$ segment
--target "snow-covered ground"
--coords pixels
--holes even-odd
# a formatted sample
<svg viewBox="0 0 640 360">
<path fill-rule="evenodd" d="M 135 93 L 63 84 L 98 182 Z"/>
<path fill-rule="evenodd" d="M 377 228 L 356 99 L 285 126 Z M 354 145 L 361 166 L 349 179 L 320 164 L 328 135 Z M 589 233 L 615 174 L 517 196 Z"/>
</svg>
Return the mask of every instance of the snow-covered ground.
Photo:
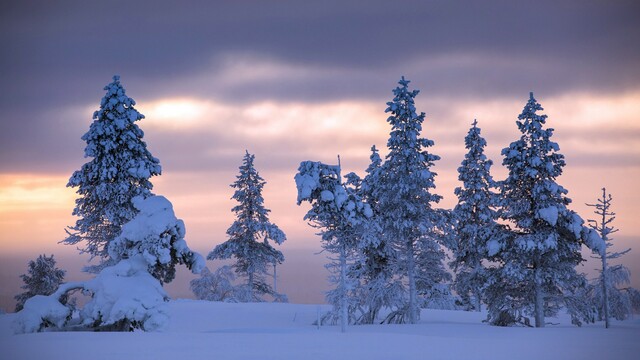
<svg viewBox="0 0 640 360">
<path fill-rule="evenodd" d="M 423 310 L 421 323 L 414 325 L 389 325 L 351 326 L 346 333 L 339 333 L 339 326 L 325 326 L 318 328 L 312 324 L 320 310 L 328 308 L 311 305 L 268 303 L 234 304 L 188 300 L 175 300 L 169 304 L 171 320 L 167 328 L 160 332 L 109 333 L 105 332 L 54 332 L 14 335 L 11 326 L 14 314 L 0 315 L 0 358 L 13 360 L 26 359 L 137 359 L 188 359 L 302 359 L 514 359 L 637 359 L 640 354 L 640 318 L 614 323 L 612 328 L 604 329 L 601 322 L 579 328 L 571 326 L 565 318 L 547 320 L 561 324 L 539 329 L 518 327 L 510 328 L 493 327 L 482 323 L 484 314 L 456 311 Z"/>
</svg>

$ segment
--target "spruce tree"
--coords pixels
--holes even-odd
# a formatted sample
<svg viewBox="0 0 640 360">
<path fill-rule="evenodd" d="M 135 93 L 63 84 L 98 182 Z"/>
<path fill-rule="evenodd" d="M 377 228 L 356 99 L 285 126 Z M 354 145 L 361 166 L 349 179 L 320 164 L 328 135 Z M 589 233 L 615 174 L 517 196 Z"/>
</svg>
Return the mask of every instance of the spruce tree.
<svg viewBox="0 0 640 360">
<path fill-rule="evenodd" d="M 429 170 L 440 157 L 425 150 L 434 145 L 433 141 L 420 137 L 425 114 L 417 115 L 414 100 L 419 90 L 410 91 L 408 87 L 409 81 L 402 77 L 397 88 L 393 90 L 394 96 L 393 100 L 387 103 L 388 107 L 385 111 L 391 113 L 387 120 L 392 127 L 387 145 L 389 151 L 379 171 L 377 187 L 372 192 L 378 200 L 378 208 L 382 216 L 380 223 L 383 232 L 396 251 L 395 260 L 395 270 L 400 278 L 406 279 L 408 284 L 408 300 L 398 321 L 402 321 L 406 314 L 410 323 L 416 323 L 419 318 L 419 306 L 417 282 L 418 266 L 417 262 L 420 249 L 432 250 L 438 246 L 423 246 L 420 242 L 435 242 L 434 231 L 443 222 L 440 215 L 431 205 L 438 202 L 442 197 L 430 191 L 435 188 L 434 178 L 437 174 Z"/>
<path fill-rule="evenodd" d="M 263 301 L 262 296 L 268 294 L 277 297 L 272 288 L 265 279 L 269 265 L 282 263 L 284 259 L 283 254 L 271 245 L 270 240 L 279 245 L 286 241 L 286 236 L 275 224 L 271 223 L 268 217 L 270 210 L 265 208 L 262 193 L 263 188 L 266 183 L 255 168 L 254 163 L 255 156 L 246 151 L 237 180 L 230 186 L 235 189 L 233 197 L 239 204 L 231 210 L 236 214 L 236 219 L 226 232 L 229 238 L 227 241 L 215 247 L 207 256 L 208 260 L 235 258 L 234 270 L 240 276 L 246 279 L 246 296 L 243 300 L 248 302 L 257 301 Z"/>
<path fill-rule="evenodd" d="M 545 127 L 547 116 L 537 114 L 542 108 L 531 93 L 528 101 L 518 118 L 517 125 L 522 134 L 519 140 L 512 142 L 509 147 L 502 150 L 503 164 L 509 171 L 508 178 L 500 183 L 500 193 L 501 218 L 510 226 L 510 233 L 504 241 L 498 244 L 494 242 L 489 244 L 492 253 L 498 253 L 501 266 L 492 272 L 488 294 L 489 318 L 496 325 L 506 317 L 518 320 L 524 314 L 535 316 L 535 327 L 544 327 L 544 316 L 554 316 L 562 305 L 566 306 L 575 324 L 579 325 L 584 321 L 590 321 L 592 315 L 578 294 L 586 285 L 585 276 L 576 272 L 575 267 L 583 261 L 580 251 L 583 244 L 598 251 L 603 249 L 602 240 L 592 231 L 583 226 L 584 222 L 577 214 L 567 208 L 571 201 L 567 196 L 568 191 L 556 182 L 565 164 L 564 156 L 560 154 L 558 144 L 552 141 L 553 129 Z"/>
<path fill-rule="evenodd" d="M 496 185 L 490 173 L 492 161 L 488 159 L 484 153 L 486 141 L 481 135 L 481 130 L 477 124 L 475 119 L 465 139 L 465 146 L 468 151 L 458 170 L 460 180 L 464 186 L 455 188 L 455 194 L 458 198 L 458 202 L 453 211 L 455 241 L 452 249 L 453 257 L 451 264 L 456 275 L 454 286 L 457 293 L 461 298 L 465 306 L 473 308 L 477 311 L 481 311 L 482 290 L 486 280 L 486 270 L 482 262 L 487 258 L 487 244 L 490 239 L 495 236 L 497 228 L 496 223 L 497 213 L 494 207 L 497 205 L 497 194 L 492 190 Z"/>
<path fill-rule="evenodd" d="M 52 295 L 63 281 L 65 275 L 65 271 L 57 268 L 53 254 L 49 258 L 45 255 L 41 255 L 34 261 L 29 261 L 28 268 L 28 274 L 19 275 L 24 284 L 21 288 L 27 291 L 15 296 L 17 303 L 15 309 L 16 312 L 21 311 L 26 300 L 36 295 Z"/>
<path fill-rule="evenodd" d="M 622 251 L 606 251 L 601 254 L 594 256 L 601 261 L 600 275 L 597 280 L 594 299 L 598 310 L 598 316 L 600 320 L 604 320 L 606 329 L 610 327 L 610 316 L 623 321 L 628 315 L 632 313 L 632 299 L 629 295 L 638 292 L 634 289 L 620 290 L 619 287 L 630 284 L 630 271 L 624 266 L 620 264 L 612 266 L 609 262 L 610 260 L 617 259 L 628 253 L 631 249 L 630 248 Z M 607 249 L 613 246 L 611 235 L 619 230 L 611 224 L 615 219 L 615 213 L 611 211 L 612 195 L 607 193 L 606 188 L 602 188 L 602 197 L 598 199 L 596 204 L 587 204 L 588 206 L 595 207 L 594 213 L 599 216 L 599 220 L 589 220 L 589 226 L 596 231 L 605 242 Z"/>
<path fill-rule="evenodd" d="M 99 110 L 92 115 L 94 120 L 89 129 L 81 138 L 87 143 L 84 157 L 93 158 L 71 176 L 67 186 L 77 188 L 78 197 L 73 213 L 78 219 L 74 226 L 67 228 L 68 237 L 61 242 L 71 245 L 81 245 L 80 250 L 100 259 L 103 264 L 109 260 L 108 244 L 120 234 L 122 226 L 133 218 L 138 213 L 132 203 L 132 199 L 137 196 L 147 197 L 151 195 L 152 184 L 149 177 L 161 174 L 161 167 L 158 160 L 152 156 L 143 140 L 143 132 L 135 122 L 145 118 L 135 108 L 135 101 L 127 96 L 118 76 L 114 76 L 113 81 L 104 88 L 106 94 L 102 99 Z"/>
</svg>

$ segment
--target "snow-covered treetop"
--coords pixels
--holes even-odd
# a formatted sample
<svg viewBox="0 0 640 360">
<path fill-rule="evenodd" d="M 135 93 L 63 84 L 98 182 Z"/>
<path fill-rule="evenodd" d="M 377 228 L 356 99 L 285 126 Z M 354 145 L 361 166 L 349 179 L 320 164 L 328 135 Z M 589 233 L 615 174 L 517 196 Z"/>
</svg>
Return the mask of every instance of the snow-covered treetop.
<svg viewBox="0 0 640 360">
<path fill-rule="evenodd" d="M 399 82 L 400 86 L 393 90 L 394 96 L 393 101 L 387 103 L 388 108 L 384 111 L 392 114 L 386 120 L 391 124 L 392 128 L 388 142 L 389 153 L 387 159 L 392 158 L 394 151 L 402 151 L 405 156 L 407 152 L 400 149 L 408 149 L 406 148 L 421 150 L 434 144 L 433 141 L 423 138 L 419 138 L 425 116 L 425 113 L 416 114 L 414 98 L 418 95 L 419 90 L 409 91 L 408 87 L 409 81 L 402 77 Z M 421 152 L 422 156 L 421 161 L 431 161 L 438 160 L 439 156 L 430 155 L 425 152 Z"/>
<path fill-rule="evenodd" d="M 544 109 L 536 102 L 532 92 L 528 101 L 518 119 L 517 124 L 522 134 L 520 139 L 511 143 L 509 147 L 502 150 L 504 158 L 503 163 L 509 170 L 509 176 L 502 184 L 505 190 L 513 193 L 507 201 L 523 201 L 518 199 L 530 199 L 532 208 L 538 218 L 543 218 L 548 215 L 552 215 L 550 206 L 555 207 L 560 206 L 565 207 L 572 201 L 565 195 L 569 192 L 563 187 L 556 183 L 556 178 L 562 174 L 562 169 L 565 165 L 564 156 L 558 152 L 559 148 L 558 144 L 550 140 L 554 129 L 544 129 L 547 115 L 538 115 L 537 111 Z M 509 206 L 507 211 L 528 212 L 527 207 L 519 206 Z M 518 221 L 524 220 L 518 214 L 512 213 L 511 216 Z M 525 222 L 517 225 L 526 229 L 532 225 Z"/>
<path fill-rule="evenodd" d="M 141 141 L 144 133 L 135 123 L 145 117 L 134 108 L 136 101 L 127 96 L 124 88 L 119 81 L 119 75 L 114 75 L 113 82 L 104 87 L 107 92 L 101 101 L 100 109 L 94 112 L 93 119 L 97 120 L 92 123 L 88 132 L 83 135 L 82 139 L 86 141 L 85 157 L 99 157 L 106 152 L 112 152 L 118 150 L 127 150 L 133 155 L 142 155 L 142 158 L 131 158 L 125 169 L 112 169 L 113 164 L 103 164 L 103 169 L 110 170 L 100 174 L 102 179 L 108 179 L 115 176 L 114 171 L 119 170 L 124 170 L 134 178 L 146 179 L 153 175 L 159 175 L 161 171 L 159 160 L 153 157 L 146 149 L 146 144 Z"/>
<path fill-rule="evenodd" d="M 468 151 L 458 170 L 459 175 L 458 179 L 462 181 L 467 192 L 473 193 L 479 189 L 485 189 L 496 186 L 490 173 L 490 169 L 493 164 L 492 160 L 488 159 L 484 153 L 484 149 L 487 145 L 486 141 L 481 135 L 481 130 L 477 125 L 477 120 L 474 121 L 465 138 L 465 147 Z M 463 192 L 463 188 L 458 187 L 455 191 L 456 195 L 461 196 Z M 467 200 L 474 200 L 472 196 Z"/>
<path fill-rule="evenodd" d="M 341 182 L 340 175 L 340 166 L 336 165 L 327 165 L 320 162 L 305 161 L 300 164 L 298 171 L 295 177 L 298 193 L 298 206 L 304 201 L 308 201 L 312 204 L 312 208 L 305 217 L 305 219 L 312 220 L 321 220 L 325 216 L 337 216 L 345 220 L 351 225 L 359 225 L 363 218 L 370 218 L 373 214 L 369 205 L 365 203 L 353 192 L 347 190 Z"/>
<path fill-rule="evenodd" d="M 585 204 L 588 206 L 595 207 L 594 213 L 600 217 L 599 221 L 593 220 L 589 220 L 589 227 L 598 233 L 602 238 L 605 243 L 605 248 L 613 247 L 611 235 L 619 230 L 612 225 L 612 223 L 615 219 L 615 214 L 611 209 L 612 202 L 613 198 L 611 194 L 606 192 L 606 188 L 602 188 L 602 196 L 598 199 L 596 204 Z M 606 259 L 616 259 L 629 252 L 630 248 L 619 252 L 606 251 Z M 601 257 L 604 253 L 600 252 Z"/>
<path fill-rule="evenodd" d="M 127 96 L 118 76 L 113 76 L 114 81 L 105 87 L 106 93 L 101 101 L 100 109 L 93 114 L 94 120 L 82 138 L 86 142 L 85 157 L 93 158 L 70 177 L 67 187 L 77 187 L 77 193 L 81 196 L 77 199 L 73 215 L 80 217 L 74 226 L 70 227 L 69 236 L 64 242 L 73 245 L 86 240 L 84 251 L 105 260 L 108 255 L 107 244 L 119 234 L 122 225 L 132 219 L 137 213 L 130 200 L 137 196 L 150 196 L 153 185 L 148 178 L 161 174 L 161 167 L 158 159 L 152 156 L 143 140 L 143 132 L 135 122 L 145 117 L 134 108 L 135 101 Z"/>
<path fill-rule="evenodd" d="M 255 156 L 246 151 L 242 164 L 239 168 L 239 174 L 236 181 L 230 186 L 236 189 L 232 198 L 238 201 L 238 205 L 231 209 L 237 216 L 238 220 L 228 229 L 227 234 L 231 236 L 242 233 L 243 236 L 263 235 L 265 241 L 271 240 L 278 244 L 282 244 L 286 239 L 285 234 L 274 224 L 269 221 L 268 214 L 270 210 L 265 208 L 262 193 L 263 188 L 266 182 L 259 174 L 254 165 Z"/>
<path fill-rule="evenodd" d="M 550 140 L 554 129 L 543 127 L 548 116 L 536 114 L 543 109 L 530 92 L 528 101 L 518 119 L 517 124 L 522 134 L 519 140 L 512 142 L 509 147 L 502 149 L 503 163 L 509 171 L 508 178 L 500 183 L 503 194 L 500 204 L 503 218 L 510 220 L 523 235 L 517 239 L 516 245 L 524 251 L 545 251 L 558 248 L 558 235 L 579 240 L 596 252 L 605 245 L 597 234 L 584 226 L 584 222 L 580 216 L 567 208 L 572 200 L 565 195 L 569 192 L 555 181 L 562 173 L 562 169 L 565 165 L 564 156 L 560 153 L 558 144 Z"/>
<path fill-rule="evenodd" d="M 426 149 L 434 145 L 434 142 L 421 136 L 422 124 L 425 117 L 424 113 L 417 114 L 413 98 L 420 92 L 416 90 L 410 91 L 408 87 L 409 81 L 403 77 L 399 82 L 400 86 L 393 90 L 394 96 L 393 101 L 388 102 L 386 112 L 392 113 L 387 120 L 392 127 L 387 145 L 389 150 L 384 162 L 375 173 L 373 183 L 377 184 L 372 195 L 378 200 L 382 211 L 392 218 L 391 223 L 400 224 L 400 218 L 405 218 L 410 214 L 426 228 L 432 226 L 426 224 L 440 221 L 437 219 L 426 219 L 436 213 L 426 213 L 433 202 L 437 203 L 442 197 L 429 191 L 429 189 L 435 188 L 435 180 L 436 173 L 429 170 L 440 157 L 430 153 Z M 407 227 L 416 228 L 417 224 L 410 225 L 405 221 Z M 374 151 L 373 160 L 378 155 Z"/>
<path fill-rule="evenodd" d="M 146 262 L 151 273 L 162 282 L 170 282 L 175 277 L 175 264 L 184 264 L 195 273 L 199 273 L 204 268 L 205 264 L 203 257 L 199 254 L 189 249 L 184 238 L 186 230 L 183 221 L 176 218 L 171 204 L 164 196 L 151 196 L 147 198 L 140 196 L 133 198 L 133 204 L 139 212 L 134 219 L 124 225 L 121 234 L 109 244 L 108 248 L 110 257 L 116 261 L 131 258 L 140 255 Z"/>
<path fill-rule="evenodd" d="M 455 189 L 455 193 L 458 198 L 458 203 L 454 209 L 456 224 L 455 240 L 452 249 L 456 258 L 453 266 L 457 266 L 461 263 L 469 263 L 478 264 L 486 252 L 488 239 L 493 237 L 496 230 L 495 221 L 498 215 L 494 208 L 497 204 L 497 195 L 492 190 L 496 185 L 490 173 L 492 161 L 487 158 L 483 152 L 487 142 L 481 135 L 481 130 L 477 125 L 477 120 L 474 121 L 465 138 L 465 146 L 468 151 L 458 170 L 458 178 L 464 185 Z"/>
</svg>

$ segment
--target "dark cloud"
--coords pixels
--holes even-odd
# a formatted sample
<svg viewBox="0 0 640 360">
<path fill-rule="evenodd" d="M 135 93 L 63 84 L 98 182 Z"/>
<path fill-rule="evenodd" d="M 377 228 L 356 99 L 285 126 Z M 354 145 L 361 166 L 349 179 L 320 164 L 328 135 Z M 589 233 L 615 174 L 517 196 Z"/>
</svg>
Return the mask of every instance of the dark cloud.
<svg viewBox="0 0 640 360">
<path fill-rule="evenodd" d="M 0 76 L 3 82 L 0 99 L 0 171 L 33 171 L 30 162 L 44 171 L 71 167 L 64 162 L 81 157 L 82 142 L 76 140 L 86 130 L 91 113 L 80 114 L 70 123 L 64 109 L 98 103 L 112 74 L 119 73 L 131 95 L 140 102 L 164 97 L 187 96 L 238 103 L 269 99 L 310 102 L 343 99 L 376 99 L 383 109 L 399 76 L 407 75 L 426 96 L 469 98 L 524 97 L 531 89 L 546 96 L 578 90 L 588 92 L 617 92 L 637 89 L 640 78 L 640 27 L 636 19 L 640 6 L 634 1 L 503 1 L 481 2 L 421 1 L 316 2 L 282 1 L 276 3 L 256 1 L 107 1 L 25 1 L 0 3 Z M 269 63 L 279 70 L 269 76 L 249 76 L 253 69 Z"/>
<path fill-rule="evenodd" d="M 3 78 L 13 89 L 4 89 L 0 105 L 36 103 L 40 106 L 55 103 L 93 100 L 87 96 L 113 73 L 120 73 L 133 83 L 168 83 L 209 70 L 218 71 L 226 54 L 249 54 L 258 58 L 266 57 L 283 63 L 341 70 L 325 81 L 312 77 L 313 82 L 284 79 L 246 86 L 231 92 L 232 96 L 285 96 L 292 93 L 309 98 L 353 95 L 372 96 L 402 74 L 424 79 L 434 91 L 473 91 L 506 92 L 522 83 L 525 88 L 546 86 L 558 89 L 580 86 L 609 90 L 638 84 L 640 52 L 640 28 L 637 24 L 638 5 L 634 2 L 564 1 L 500 1 L 486 2 L 408 1 L 390 3 L 386 1 L 352 2 L 337 1 L 305 2 L 296 1 L 271 3 L 262 1 L 192 2 L 134 1 L 86 2 L 82 1 L 42 2 L 24 1 L 2 6 L 0 42 L 4 50 L 0 63 Z M 445 59 L 452 56 L 471 56 L 471 62 L 440 67 L 413 65 L 422 59 Z M 352 72 L 363 74 L 353 78 L 347 75 Z M 217 95 L 224 96 L 224 89 L 217 89 Z"/>
</svg>

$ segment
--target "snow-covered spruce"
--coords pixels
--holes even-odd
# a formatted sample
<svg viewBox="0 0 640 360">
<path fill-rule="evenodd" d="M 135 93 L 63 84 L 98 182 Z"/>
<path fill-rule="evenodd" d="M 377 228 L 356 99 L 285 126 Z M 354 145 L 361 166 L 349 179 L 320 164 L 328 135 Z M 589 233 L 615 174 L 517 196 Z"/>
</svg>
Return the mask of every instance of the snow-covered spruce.
<svg viewBox="0 0 640 360">
<path fill-rule="evenodd" d="M 454 219 L 454 238 L 452 247 L 453 259 L 451 265 L 456 275 L 454 287 L 466 309 L 481 310 L 482 294 L 486 279 L 486 270 L 482 261 L 488 258 L 487 249 L 487 242 L 497 237 L 498 229 L 496 222 L 497 214 L 495 207 L 497 203 L 497 193 L 493 190 L 496 186 L 490 172 L 493 162 L 486 157 L 484 153 L 486 141 L 481 135 L 481 131 L 475 119 L 465 139 L 465 146 L 468 151 L 458 170 L 458 179 L 464 185 L 455 189 L 455 194 L 458 198 L 458 202 L 453 211 Z"/>
<path fill-rule="evenodd" d="M 62 284 L 54 294 L 47 296 L 35 296 L 26 301 L 23 310 L 19 312 L 15 322 L 15 332 L 30 332 L 41 331 L 47 328 L 57 329 L 72 328 L 127 331 L 138 328 L 147 331 L 159 329 L 165 325 L 168 319 L 165 302 L 169 299 L 162 287 L 161 281 L 170 281 L 174 276 L 176 264 L 184 264 L 195 273 L 201 272 L 204 267 L 204 260 L 201 255 L 190 250 L 184 239 L 184 223 L 176 218 L 170 202 L 161 196 L 152 196 L 148 198 L 134 197 L 133 202 L 139 212 L 132 220 L 123 226 L 121 235 L 109 244 L 109 253 L 116 265 L 104 267 L 94 279 L 88 281 Z M 71 318 L 72 307 L 64 305 L 59 301 L 75 290 L 80 290 L 92 299 L 80 310 L 78 318 Z"/>
<path fill-rule="evenodd" d="M 15 296 L 16 304 L 15 311 L 17 312 L 22 309 L 26 300 L 36 295 L 49 295 L 55 292 L 63 281 L 65 275 L 65 271 L 57 268 L 54 256 L 39 255 L 35 261 L 29 261 L 27 274 L 19 275 L 24 284 L 21 288 L 27 291 Z M 65 299 L 61 299 L 64 303 Z"/>
<path fill-rule="evenodd" d="M 271 245 L 270 241 L 280 245 L 286 240 L 285 234 L 275 224 L 271 223 L 268 217 L 269 209 L 265 208 L 262 190 L 266 183 L 254 167 L 255 156 L 246 152 L 243 163 L 239 168 L 240 172 L 235 182 L 231 185 L 235 190 L 233 197 L 238 203 L 232 210 L 236 215 L 236 221 L 227 229 L 228 240 L 214 248 L 207 256 L 208 260 L 235 258 L 234 269 L 237 275 L 246 279 L 246 285 L 243 292 L 236 288 L 235 295 L 235 300 L 243 302 L 264 301 L 264 296 L 269 295 L 277 299 L 285 299 L 283 295 L 276 293 L 272 287 L 266 280 L 268 273 L 268 268 L 274 264 L 281 264 L 284 260 L 283 254 Z"/>
<path fill-rule="evenodd" d="M 364 203 L 355 192 L 343 185 L 341 181 L 340 166 L 327 165 L 319 162 L 305 161 L 301 163 L 295 178 L 298 193 L 297 200 L 298 205 L 305 201 L 311 203 L 311 208 L 304 217 L 314 227 L 320 229 L 323 249 L 332 255 L 328 258 L 332 261 L 326 266 L 330 272 L 329 281 L 337 287 L 327 293 L 327 302 L 333 305 L 333 310 L 326 319 L 339 319 L 342 332 L 346 331 L 347 324 L 355 322 L 354 311 L 358 304 L 358 299 L 354 294 L 356 280 L 348 276 L 348 270 L 353 261 L 359 243 L 369 234 L 367 230 L 368 221 L 373 215 L 372 211 L 368 204 Z"/>
<path fill-rule="evenodd" d="M 601 263 L 600 276 L 593 281 L 590 297 L 597 310 L 598 320 L 604 320 L 606 329 L 610 327 L 610 317 L 623 321 L 635 311 L 640 311 L 640 293 L 636 289 L 628 287 L 630 280 L 630 270 L 621 264 L 612 265 L 609 262 L 628 253 L 631 249 L 621 251 L 606 251 L 595 256 Z M 599 220 L 589 220 L 589 226 L 598 233 L 605 242 L 607 249 L 613 246 L 611 235 L 619 230 L 611 224 L 615 219 L 615 213 L 611 211 L 612 195 L 602 188 L 602 197 L 598 198 L 597 204 L 586 204 L 595 208 L 594 213 L 599 216 Z"/>
<path fill-rule="evenodd" d="M 488 287 L 485 293 L 489 312 L 489 321 L 494 324 L 507 325 L 516 322 L 525 315 L 534 315 L 536 328 L 544 326 L 546 316 L 554 316 L 562 305 L 566 307 L 576 325 L 593 320 L 593 309 L 585 303 L 583 291 L 587 285 L 584 275 L 577 273 L 575 267 L 583 261 L 580 251 L 583 244 L 597 252 L 604 252 L 604 243 L 594 231 L 584 226 L 584 222 L 578 214 L 567 208 L 571 201 L 566 195 L 568 191 L 556 183 L 556 179 L 561 175 L 565 162 L 557 143 L 550 140 L 554 129 L 544 129 L 547 116 L 536 113 L 543 108 L 536 101 L 531 93 L 528 101 L 518 118 L 517 125 L 522 134 L 519 140 L 512 142 L 509 147 L 502 150 L 503 164 L 509 171 L 508 178 L 500 183 L 500 196 L 501 218 L 510 226 L 510 231 L 504 239 L 489 245 L 490 252 L 495 252 L 499 266 L 489 272 Z"/>
<path fill-rule="evenodd" d="M 143 140 L 143 132 L 135 122 L 144 118 L 134 107 L 135 101 L 127 96 L 119 80 L 119 76 L 114 76 L 113 81 L 104 88 L 106 95 L 101 99 L 100 109 L 93 114 L 94 121 L 90 126 L 90 130 L 81 137 L 87 144 L 84 157 L 93 158 L 71 176 L 67 186 L 77 188 L 78 198 L 72 214 L 80 218 L 67 230 L 68 236 L 62 243 L 79 246 L 82 242 L 81 251 L 98 258 L 105 264 L 109 259 L 108 244 L 120 234 L 121 227 L 135 216 L 137 212 L 132 202 L 133 198 L 139 196 L 147 197 L 151 195 L 152 185 L 148 178 L 161 173 L 160 161 L 152 156 Z"/>
<path fill-rule="evenodd" d="M 416 323 L 419 317 L 418 281 L 417 276 L 422 265 L 418 261 L 437 267 L 433 270 L 444 276 L 446 272 L 441 261 L 444 255 L 438 244 L 425 244 L 431 242 L 436 242 L 436 232 L 445 226 L 441 213 L 432 208 L 432 204 L 439 202 L 442 197 L 430 191 L 435 188 L 434 178 L 437 174 L 429 170 L 440 156 L 429 153 L 426 149 L 434 145 L 433 141 L 420 137 L 425 114 L 417 114 L 414 102 L 419 90 L 408 90 L 409 81 L 402 78 L 399 82 L 400 86 L 393 90 L 394 98 L 388 105 L 386 112 L 392 113 L 387 120 L 392 127 L 387 145 L 389 150 L 385 160 L 377 172 L 373 194 L 378 201 L 377 208 L 382 215 L 379 219 L 382 231 L 397 252 L 394 258 L 396 276 L 408 282 L 407 299 L 404 310 L 397 313 L 396 321 Z M 434 288 L 440 279 L 423 277 L 419 283 L 426 288 Z"/>
</svg>

